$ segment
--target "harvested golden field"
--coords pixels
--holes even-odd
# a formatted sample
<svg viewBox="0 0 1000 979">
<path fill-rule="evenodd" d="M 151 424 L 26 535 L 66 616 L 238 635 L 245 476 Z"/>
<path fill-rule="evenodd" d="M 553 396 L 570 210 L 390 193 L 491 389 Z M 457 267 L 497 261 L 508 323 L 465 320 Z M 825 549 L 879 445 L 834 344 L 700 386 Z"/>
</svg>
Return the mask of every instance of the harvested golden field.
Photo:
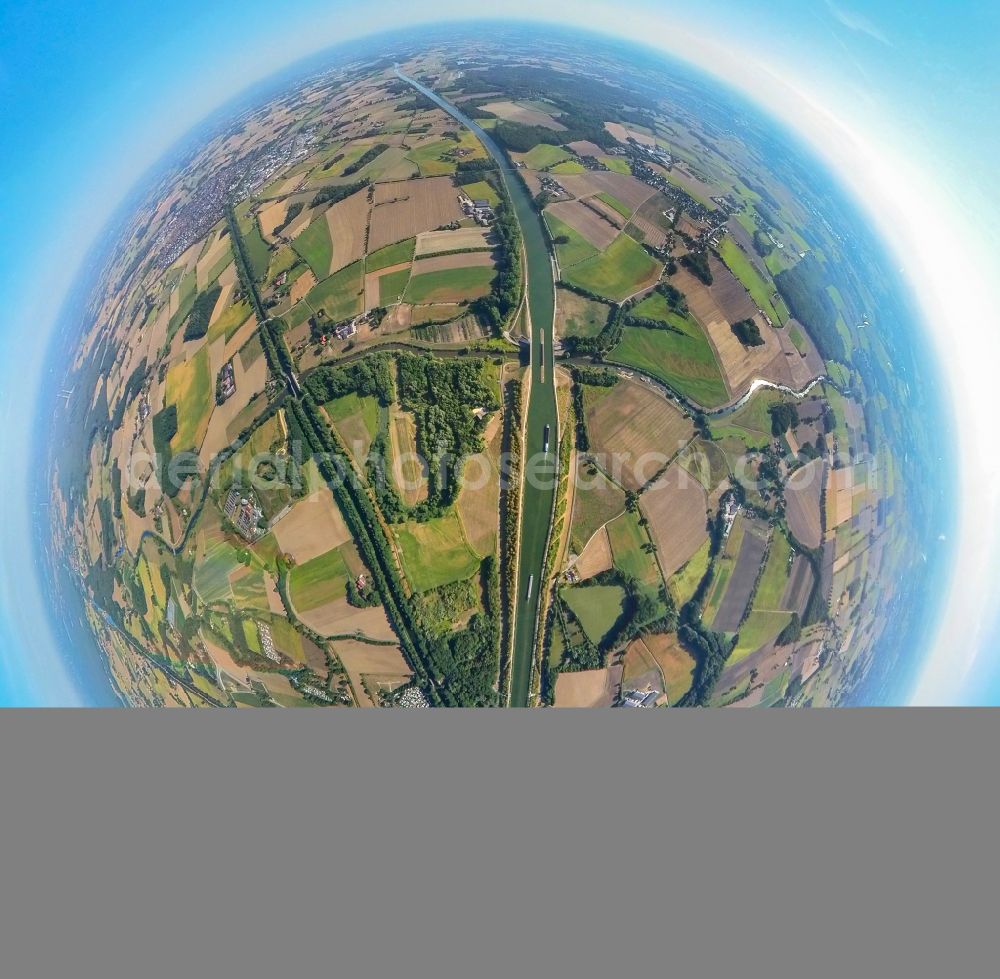
<svg viewBox="0 0 1000 979">
<path fill-rule="evenodd" d="M 477 226 L 452 230 L 423 232 L 417 236 L 415 252 L 416 257 L 446 252 L 485 248 L 489 247 L 488 238 L 489 234 L 488 229 Z"/>
<path fill-rule="evenodd" d="M 369 214 L 368 189 L 363 187 L 358 192 L 330 207 L 326 214 L 332 248 L 332 253 L 329 274 L 333 273 L 364 257 Z"/>
<path fill-rule="evenodd" d="M 606 528 L 602 527 L 593 535 L 581 554 L 572 566 L 581 581 L 586 580 L 605 570 L 609 570 L 613 564 L 613 557 L 609 538 Z"/>
<path fill-rule="evenodd" d="M 571 143 L 567 144 L 568 148 L 579 156 L 584 157 L 589 156 L 597 158 L 607 153 L 603 148 L 592 142 L 587 140 L 579 140 Z"/>
<path fill-rule="evenodd" d="M 585 398 L 587 425 L 592 451 L 610 474 L 627 489 L 637 490 L 660 471 L 673 456 L 690 440 L 694 433 L 693 425 L 679 409 L 648 385 L 637 380 L 622 379 L 612 388 L 594 398 L 595 389 L 587 387 Z"/>
<path fill-rule="evenodd" d="M 398 646 L 374 645 L 351 639 L 345 639 L 334 642 L 334 650 L 348 674 L 362 704 L 365 704 L 364 691 L 366 684 L 377 689 L 379 677 L 397 679 L 412 676 L 412 672 L 406 662 Z"/>
<path fill-rule="evenodd" d="M 316 278 L 311 269 L 306 269 L 295 281 L 292 285 L 289 294 L 290 305 L 294 305 L 300 300 L 305 297 L 308 293 L 317 283 Z"/>
<path fill-rule="evenodd" d="M 224 448 L 231 442 L 230 429 L 233 423 L 246 409 L 256 397 L 261 411 L 264 406 L 264 397 L 259 397 L 263 393 L 267 378 L 267 365 L 262 355 L 246 369 L 238 356 L 233 358 L 234 378 L 236 386 L 236 392 L 220 406 L 214 407 L 199 455 L 200 460 L 205 466 Z"/>
<path fill-rule="evenodd" d="M 292 222 L 286 226 L 282 233 L 282 237 L 293 240 L 306 229 L 316 215 L 314 209 L 307 205 Z"/>
<path fill-rule="evenodd" d="M 642 646 L 644 652 L 660 671 L 669 704 L 675 704 L 690 687 L 695 664 L 691 656 L 677 641 L 676 635 L 662 633 L 643 637 L 635 641 Z"/>
<path fill-rule="evenodd" d="M 512 101 L 497 101 L 483 105 L 482 108 L 503 120 L 529 126 L 539 126 L 557 131 L 565 131 L 565 126 L 558 122 L 556 118 L 547 111 L 539 107 Z"/>
<path fill-rule="evenodd" d="M 850 466 L 840 469 L 831 469 L 828 476 L 826 491 L 826 526 L 828 536 L 832 534 L 836 527 L 850 519 L 853 515 L 854 501 L 854 467 Z"/>
<path fill-rule="evenodd" d="M 232 260 L 229 235 L 220 231 L 197 263 L 196 268 L 196 277 L 198 290 L 204 290 L 216 279 L 219 274 Z"/>
<path fill-rule="evenodd" d="M 464 215 L 458 202 L 458 192 L 449 176 L 442 176 L 395 182 L 382 183 L 376 186 L 374 207 L 372 211 L 368 249 L 373 252 L 386 245 L 413 237 L 425 231 L 437 230 L 450 223 L 462 220 Z"/>
<path fill-rule="evenodd" d="M 792 533 L 805 547 L 816 548 L 822 543 L 822 521 L 821 504 L 824 479 L 824 463 L 822 459 L 815 459 L 797 471 L 789 478 L 785 491 L 787 523 Z"/>
<path fill-rule="evenodd" d="M 586 708 L 610 706 L 613 701 L 613 692 L 610 688 L 609 669 L 570 672 L 560 672 L 556 678 L 554 706 L 558 708 Z"/>
<path fill-rule="evenodd" d="M 649 529 L 657 550 L 657 555 L 665 578 L 671 576 L 694 554 L 708 537 L 707 524 L 707 498 L 703 486 L 675 462 L 667 470 L 640 498 L 642 511 L 649 520 Z"/>
<path fill-rule="evenodd" d="M 625 143 L 631 138 L 644 145 L 651 146 L 656 146 L 656 141 L 652 136 L 635 130 L 629 129 L 625 126 L 616 122 L 605 122 L 604 127 L 614 138 L 620 142 Z"/>
<path fill-rule="evenodd" d="M 575 200 L 555 203 L 548 206 L 547 211 L 559 220 L 571 227 L 601 252 L 612 243 L 620 231 L 620 220 L 616 222 L 608 218 L 597 210 L 580 200 Z"/>
<path fill-rule="evenodd" d="M 483 436 L 485 447 L 483 452 L 472 455 L 465 461 L 462 477 L 462 483 L 456 506 L 463 531 L 472 549 L 481 557 L 495 553 L 498 539 L 500 483 L 499 462 L 502 437 L 502 421 L 500 412 L 496 412 L 489 421 Z"/>
<path fill-rule="evenodd" d="M 292 556 L 297 564 L 302 564 L 343 544 L 351 539 L 350 533 L 334 501 L 332 493 L 324 486 L 296 504 L 273 527 L 273 532 L 282 552 Z"/>
<path fill-rule="evenodd" d="M 263 207 L 259 213 L 258 218 L 262 235 L 267 241 L 272 241 L 275 229 L 284 222 L 288 209 L 289 204 L 288 200 L 277 200 Z"/>
<path fill-rule="evenodd" d="M 494 263 L 490 252 L 463 252 L 450 254 L 440 254 L 414 261 L 412 275 L 419 275 L 447 270 L 471 267 L 492 267 Z"/>
<path fill-rule="evenodd" d="M 385 640 L 395 639 L 395 635 L 381 606 L 370 608 L 356 608 L 350 605 L 346 598 L 340 598 L 317 608 L 297 613 L 302 622 L 321 635 L 327 636 L 338 635 L 350 635 L 358 632 L 372 639 Z"/>
<path fill-rule="evenodd" d="M 222 283 L 222 276 L 220 276 L 220 281 L 221 291 L 212 312 L 209 321 L 210 326 L 220 317 L 225 309 L 230 305 L 236 284 L 234 280 Z"/>
</svg>

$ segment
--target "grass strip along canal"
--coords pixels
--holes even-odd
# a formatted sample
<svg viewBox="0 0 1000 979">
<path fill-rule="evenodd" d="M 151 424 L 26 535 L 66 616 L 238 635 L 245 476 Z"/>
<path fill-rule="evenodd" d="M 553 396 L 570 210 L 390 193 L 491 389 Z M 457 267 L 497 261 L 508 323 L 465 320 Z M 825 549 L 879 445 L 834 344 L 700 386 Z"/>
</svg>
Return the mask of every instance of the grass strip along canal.
<svg viewBox="0 0 1000 979">
<path fill-rule="evenodd" d="M 442 97 L 397 69 L 397 75 L 473 132 L 495 160 L 520 227 L 525 256 L 531 375 L 526 414 L 519 558 L 513 646 L 510 674 L 509 706 L 529 706 L 531 672 L 540 602 L 544 589 L 543 575 L 558 474 L 558 448 L 557 415 L 553 365 L 553 328 L 555 301 L 553 271 L 542 219 L 522 181 L 514 175 L 503 151 L 479 125 Z"/>
</svg>

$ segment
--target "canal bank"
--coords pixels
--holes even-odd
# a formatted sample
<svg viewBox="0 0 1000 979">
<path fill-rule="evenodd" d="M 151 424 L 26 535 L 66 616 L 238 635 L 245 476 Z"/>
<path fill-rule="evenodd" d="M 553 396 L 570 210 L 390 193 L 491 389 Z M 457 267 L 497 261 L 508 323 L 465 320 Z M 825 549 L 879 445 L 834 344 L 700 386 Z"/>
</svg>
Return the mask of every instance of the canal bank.
<svg viewBox="0 0 1000 979">
<path fill-rule="evenodd" d="M 543 572 L 557 482 L 558 437 L 553 355 L 553 327 L 556 290 L 543 220 L 522 180 L 511 171 L 505 154 L 488 133 L 451 103 L 397 69 L 397 75 L 475 133 L 496 163 L 519 224 L 524 252 L 530 344 L 530 377 L 525 421 L 519 561 L 513 644 L 510 667 L 509 706 L 528 706 L 534 645 L 541 596 L 544 590 Z M 546 453 L 546 428 L 549 445 Z"/>
</svg>

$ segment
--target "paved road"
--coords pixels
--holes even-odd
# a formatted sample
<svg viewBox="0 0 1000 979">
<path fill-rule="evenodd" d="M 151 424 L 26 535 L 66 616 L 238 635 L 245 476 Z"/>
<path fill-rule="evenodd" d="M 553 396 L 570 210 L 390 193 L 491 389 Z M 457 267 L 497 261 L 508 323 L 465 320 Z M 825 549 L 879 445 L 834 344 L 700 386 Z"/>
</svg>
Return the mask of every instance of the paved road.
<svg viewBox="0 0 1000 979">
<path fill-rule="evenodd" d="M 504 154 L 488 133 L 448 101 L 397 69 L 397 75 L 474 132 L 496 162 L 519 223 L 525 254 L 528 308 L 531 339 L 531 385 L 525 413 L 526 427 L 523 494 L 521 504 L 521 534 L 509 705 L 519 707 L 528 705 L 532 658 L 542 584 L 542 577 L 557 480 L 558 441 L 555 392 L 553 381 L 553 326 L 555 303 L 553 271 L 541 217 L 524 185 L 511 169 Z M 549 453 L 543 451 L 546 425 L 549 429 Z"/>
</svg>

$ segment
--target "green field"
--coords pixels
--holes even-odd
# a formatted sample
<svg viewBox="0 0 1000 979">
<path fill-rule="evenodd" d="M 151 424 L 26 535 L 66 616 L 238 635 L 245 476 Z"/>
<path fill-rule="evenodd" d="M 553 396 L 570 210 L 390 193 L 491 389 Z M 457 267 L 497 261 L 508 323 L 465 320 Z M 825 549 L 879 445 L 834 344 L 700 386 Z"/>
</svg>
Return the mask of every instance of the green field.
<svg viewBox="0 0 1000 979">
<path fill-rule="evenodd" d="M 379 301 L 382 306 L 387 306 L 399 301 L 406 289 L 410 276 L 410 268 L 405 268 L 386 274 L 379 278 Z"/>
<path fill-rule="evenodd" d="M 568 239 L 566 244 L 555 244 L 556 255 L 560 268 L 565 271 L 569 267 L 594 257 L 598 255 L 598 250 L 584 238 L 574 229 L 546 211 L 544 217 L 552 239 L 563 238 Z"/>
<path fill-rule="evenodd" d="M 170 444 L 174 451 L 181 451 L 200 448 L 200 441 L 204 434 L 203 427 L 214 406 L 214 391 L 210 369 L 208 344 L 203 344 L 196 354 L 187 361 L 174 366 L 167 375 L 165 404 L 177 404 L 177 430 Z"/>
<path fill-rule="evenodd" d="M 461 189 L 467 196 L 473 200 L 481 199 L 486 200 L 494 207 L 501 201 L 498 193 L 489 182 L 484 180 L 469 184 L 463 185 Z"/>
<path fill-rule="evenodd" d="M 624 589 L 617 585 L 578 585 L 565 588 L 560 592 L 562 599 L 578 619 L 587 636 L 595 645 L 599 645 L 621 615 L 625 594 Z"/>
<path fill-rule="evenodd" d="M 598 159 L 611 171 L 626 175 L 631 175 L 631 170 L 627 161 L 620 157 L 602 156 Z"/>
<path fill-rule="evenodd" d="M 271 257 L 271 252 L 269 247 L 262 237 L 258 225 L 256 221 L 244 236 L 244 242 L 248 258 L 250 262 L 254 276 L 257 281 L 263 280 L 267 272 Z"/>
<path fill-rule="evenodd" d="M 324 309 L 328 318 L 335 322 L 360 313 L 363 305 L 363 261 L 357 261 L 322 281 L 311 290 L 306 297 L 307 302 L 313 310 Z"/>
<path fill-rule="evenodd" d="M 571 532 L 573 549 L 579 553 L 597 530 L 606 523 L 623 512 L 625 505 L 625 495 L 623 490 L 608 479 L 598 470 L 592 474 L 587 467 L 582 467 L 575 492 Z"/>
<path fill-rule="evenodd" d="M 751 448 L 761 448 L 769 444 L 772 438 L 771 417 L 769 411 L 771 406 L 783 400 L 782 394 L 771 389 L 759 389 L 749 401 L 734 413 L 711 423 L 711 431 L 715 438 L 737 437 Z"/>
<path fill-rule="evenodd" d="M 290 570 L 288 581 L 290 598 L 297 611 L 309 611 L 346 595 L 346 585 L 349 572 L 340 548 L 335 548 Z"/>
<path fill-rule="evenodd" d="M 454 159 L 440 159 L 444 154 L 457 148 L 459 144 L 449 139 L 441 139 L 412 150 L 407 154 L 407 158 L 417 166 L 421 177 L 453 174 L 457 168 Z"/>
<path fill-rule="evenodd" d="M 682 395 L 707 408 L 718 407 L 728 399 L 728 393 L 713 350 L 700 326 L 688 317 L 678 317 L 672 321 L 679 331 L 630 327 L 624 328 L 622 341 L 614 349 L 609 359 L 627 366 L 635 367 L 662 381 Z"/>
<path fill-rule="evenodd" d="M 295 239 L 293 246 L 295 250 L 309 265 L 318 281 L 322 280 L 328 276 L 332 259 L 332 244 L 326 215 L 322 214 L 308 225 Z"/>
<path fill-rule="evenodd" d="M 602 192 L 597 194 L 597 198 L 606 204 L 611 207 L 621 215 L 627 219 L 631 216 L 632 210 L 629 206 L 611 194 Z"/>
<path fill-rule="evenodd" d="M 558 289 L 557 294 L 557 318 L 556 325 L 558 336 L 595 337 L 602 331 L 607 322 L 610 309 L 608 305 L 576 294 L 566 289 Z"/>
<path fill-rule="evenodd" d="M 231 247 L 228 243 L 222 253 L 208 269 L 205 274 L 202 289 L 206 288 L 216 280 L 225 269 L 233 260 Z"/>
<path fill-rule="evenodd" d="M 549 172 L 555 175 L 572 175 L 586 172 L 586 167 L 581 163 L 575 160 L 566 160 L 555 165 L 550 168 Z"/>
<path fill-rule="evenodd" d="M 466 541 L 456 512 L 453 507 L 444 516 L 421 523 L 411 521 L 396 528 L 396 535 L 407 577 L 415 591 L 422 592 L 469 577 L 477 571 L 480 561 Z"/>
<path fill-rule="evenodd" d="M 754 598 L 753 607 L 755 611 L 771 611 L 781 609 L 781 602 L 787 582 L 791 549 L 789 542 L 783 533 L 775 530 L 766 563 Z"/>
<path fill-rule="evenodd" d="M 285 245 L 272 254 L 267 274 L 266 283 L 271 284 L 281 273 L 289 270 L 299 259 L 299 257 L 292 247 Z"/>
<path fill-rule="evenodd" d="M 196 562 L 193 580 L 194 589 L 205 604 L 209 605 L 231 600 L 233 595 L 228 576 L 238 565 L 236 550 L 226 540 L 219 540 L 210 547 L 201 561 Z"/>
<path fill-rule="evenodd" d="M 406 302 L 417 304 L 424 304 L 438 302 L 450 302 L 476 298 L 488 293 L 495 274 L 495 269 L 491 266 L 469 266 L 461 268 L 447 269 L 411 276 L 405 295 Z"/>
<path fill-rule="evenodd" d="M 324 407 L 333 423 L 339 425 L 356 416 L 361 419 L 371 438 L 375 436 L 378 429 L 379 419 L 379 402 L 374 396 L 359 396 L 355 391 L 326 403 Z"/>
<path fill-rule="evenodd" d="M 366 262 L 366 271 L 372 272 L 410 261 L 414 258 L 415 238 L 411 238 L 384 247 L 368 255 Z"/>
<path fill-rule="evenodd" d="M 240 577 L 231 584 L 233 599 L 238 607 L 242 609 L 255 609 L 261 611 L 269 611 L 269 605 L 263 571 L 257 567 Z"/>
<path fill-rule="evenodd" d="M 247 300 L 241 300 L 225 309 L 210 327 L 207 336 L 206 344 L 210 344 L 223 335 L 228 341 L 251 314 L 251 306 Z"/>
<path fill-rule="evenodd" d="M 622 573 L 633 578 L 649 588 L 653 594 L 657 593 L 662 582 L 660 571 L 654 554 L 647 552 L 646 547 L 649 543 L 649 538 L 645 530 L 640 526 L 638 513 L 626 512 L 608 524 L 607 529 L 611 546 L 614 564 Z"/>
<path fill-rule="evenodd" d="M 626 235 L 620 234 L 604 252 L 562 271 L 563 278 L 571 284 L 616 301 L 621 301 L 654 281 L 660 269 L 660 264 L 644 251 L 642 247 Z"/>
<path fill-rule="evenodd" d="M 670 578 L 669 589 L 679 608 L 692 598 L 708 568 L 711 542 L 707 539 L 694 555 Z"/>
<path fill-rule="evenodd" d="M 759 702 L 759 706 L 766 707 L 772 706 L 783 697 L 788 686 L 790 678 L 790 671 L 786 669 L 768 682 L 763 691 Z"/>
<path fill-rule="evenodd" d="M 748 257 L 728 234 L 720 243 L 719 252 L 724 263 L 749 292 L 754 301 L 767 315 L 775 325 L 783 325 L 789 318 L 783 303 L 779 303 L 777 309 L 770 300 L 775 291 L 772 285 L 766 282 Z"/>
<path fill-rule="evenodd" d="M 573 154 L 561 147 L 545 143 L 541 143 L 532 148 L 528 153 L 522 155 L 521 158 L 530 170 L 541 170 L 554 165 L 573 158 Z"/>
</svg>

